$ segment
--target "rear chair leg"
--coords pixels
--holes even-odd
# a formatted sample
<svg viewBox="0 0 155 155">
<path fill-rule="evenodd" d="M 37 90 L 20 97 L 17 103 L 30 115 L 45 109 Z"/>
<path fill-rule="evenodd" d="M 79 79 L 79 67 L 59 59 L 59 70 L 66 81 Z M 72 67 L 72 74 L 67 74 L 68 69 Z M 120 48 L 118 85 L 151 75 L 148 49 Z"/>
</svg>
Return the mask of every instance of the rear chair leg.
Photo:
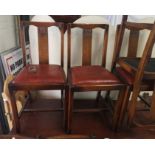
<svg viewBox="0 0 155 155">
<path fill-rule="evenodd" d="M 96 103 L 96 107 L 100 106 L 99 105 L 99 101 L 101 96 L 101 91 L 99 91 L 97 92 Z"/>
</svg>

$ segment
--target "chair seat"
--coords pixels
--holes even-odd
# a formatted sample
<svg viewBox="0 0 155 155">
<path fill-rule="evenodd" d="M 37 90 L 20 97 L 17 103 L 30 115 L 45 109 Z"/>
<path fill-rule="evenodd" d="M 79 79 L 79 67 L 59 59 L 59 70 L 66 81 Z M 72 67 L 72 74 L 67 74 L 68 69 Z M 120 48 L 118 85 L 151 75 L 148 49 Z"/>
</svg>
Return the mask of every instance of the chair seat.
<svg viewBox="0 0 155 155">
<path fill-rule="evenodd" d="M 25 67 L 23 69 L 15 78 L 12 82 L 13 84 L 18 85 L 26 84 L 35 85 L 43 85 L 64 84 L 66 80 L 66 79 L 64 71 L 62 67 L 58 65 L 40 64 L 38 65 L 28 65 Z"/>
<path fill-rule="evenodd" d="M 71 68 L 71 72 L 72 82 L 73 85 L 80 85 L 87 84 L 94 85 L 92 84 L 97 85 L 104 84 L 108 85 L 109 83 L 109 85 L 116 84 L 121 84 L 120 80 L 114 75 L 110 72 L 104 68 L 100 66 L 79 66 Z"/>
</svg>

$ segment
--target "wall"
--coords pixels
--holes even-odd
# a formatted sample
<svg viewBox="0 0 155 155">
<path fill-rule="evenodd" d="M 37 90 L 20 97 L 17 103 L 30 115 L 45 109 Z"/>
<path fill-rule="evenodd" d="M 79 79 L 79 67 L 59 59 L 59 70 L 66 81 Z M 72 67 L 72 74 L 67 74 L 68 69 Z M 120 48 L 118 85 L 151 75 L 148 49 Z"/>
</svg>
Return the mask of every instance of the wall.
<svg viewBox="0 0 155 155">
<path fill-rule="evenodd" d="M 0 52 L 2 52 L 11 48 L 15 47 L 17 44 L 17 39 L 16 34 L 17 30 L 15 24 L 15 16 L 11 15 L 0 15 Z"/>
</svg>

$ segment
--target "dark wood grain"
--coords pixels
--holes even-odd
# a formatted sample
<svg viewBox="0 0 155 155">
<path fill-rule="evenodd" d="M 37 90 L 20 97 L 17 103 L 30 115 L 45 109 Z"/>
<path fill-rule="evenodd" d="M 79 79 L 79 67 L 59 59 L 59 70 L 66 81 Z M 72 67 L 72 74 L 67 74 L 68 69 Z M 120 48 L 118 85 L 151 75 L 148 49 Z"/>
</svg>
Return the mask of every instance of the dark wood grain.
<svg viewBox="0 0 155 155">
<path fill-rule="evenodd" d="M 47 59 L 49 58 L 48 53 L 48 32 L 47 28 L 43 27 L 39 27 L 38 30 L 38 38 L 39 52 L 39 63 L 42 64 L 48 64 L 49 60 Z"/>
<path fill-rule="evenodd" d="M 130 33 L 129 39 L 129 43 L 127 57 L 136 57 L 137 53 L 138 44 L 139 38 L 139 31 L 131 30 Z"/>
<path fill-rule="evenodd" d="M 91 51 L 92 37 L 92 30 L 86 29 L 84 29 L 83 32 L 83 49 L 82 64 L 85 65 L 90 65 L 91 63 Z"/>
</svg>

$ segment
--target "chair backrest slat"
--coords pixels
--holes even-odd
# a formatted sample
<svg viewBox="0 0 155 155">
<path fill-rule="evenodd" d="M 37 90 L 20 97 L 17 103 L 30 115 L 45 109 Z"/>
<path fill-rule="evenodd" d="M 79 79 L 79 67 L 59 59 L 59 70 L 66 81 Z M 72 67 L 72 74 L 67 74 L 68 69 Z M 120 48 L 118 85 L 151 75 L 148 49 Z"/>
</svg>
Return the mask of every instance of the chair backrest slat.
<svg viewBox="0 0 155 155">
<path fill-rule="evenodd" d="M 67 38 L 68 38 L 68 68 L 70 68 L 71 64 L 71 41 L 72 43 L 71 34 L 71 29 L 74 28 L 79 28 L 83 30 L 83 37 L 82 41 L 83 43 L 82 60 L 82 65 L 91 65 L 91 59 L 92 43 L 92 34 L 93 30 L 97 28 L 101 28 L 104 32 L 103 48 L 102 51 L 102 64 L 104 67 L 106 60 L 105 62 L 106 58 L 107 47 L 108 41 L 108 35 L 109 25 L 107 24 L 68 24 L 67 32 L 68 36 Z"/>
<path fill-rule="evenodd" d="M 138 31 L 146 29 L 151 30 L 152 30 L 153 24 L 149 23 L 140 23 L 130 22 L 124 21 L 123 26 L 124 24 L 124 27 L 130 30 L 140 30 Z"/>
<path fill-rule="evenodd" d="M 118 43 L 120 31 L 121 25 L 117 25 L 115 36 L 114 49 L 112 61 L 112 72 L 115 67 L 117 58 L 119 53 L 117 49 L 118 47 Z"/>
<path fill-rule="evenodd" d="M 91 49 L 92 45 L 91 47 L 92 43 L 92 29 L 84 29 L 83 32 L 83 50 L 82 63 L 83 67 L 85 65 L 91 65 Z"/>
<path fill-rule="evenodd" d="M 25 67 L 26 63 L 26 48 L 25 35 L 25 28 L 23 24 L 24 23 L 20 23 L 20 29 L 19 33 L 20 33 L 19 37 L 20 41 L 20 45 L 22 49 L 23 57 L 23 64 Z"/>
<path fill-rule="evenodd" d="M 108 43 L 108 34 L 109 28 L 108 26 L 105 30 L 104 35 L 103 45 L 102 58 L 102 66 L 105 67 L 106 63 L 107 47 Z"/>
<path fill-rule="evenodd" d="M 128 48 L 127 57 L 136 57 L 137 53 L 138 44 L 139 38 L 139 31 L 135 30 L 131 30 L 129 36 L 129 43 Z"/>
<path fill-rule="evenodd" d="M 64 23 L 58 22 L 37 22 L 21 21 L 20 26 L 20 42 L 22 49 L 23 53 L 23 57 L 24 67 L 26 64 L 26 51 L 25 34 L 25 29 L 29 27 L 30 26 L 36 26 L 38 30 L 38 38 L 39 56 L 39 63 L 42 64 L 48 64 L 49 62 L 49 56 L 48 43 L 48 28 L 54 26 L 58 28 L 59 28 L 61 36 L 61 44 L 60 42 L 61 50 L 61 65 L 63 68 L 64 62 L 63 58 L 64 54 Z"/>
<path fill-rule="evenodd" d="M 128 49 L 127 53 L 127 57 L 136 57 L 137 55 L 138 50 L 137 50 L 138 48 L 139 34 L 141 30 L 152 30 L 153 24 L 149 23 L 141 23 L 129 22 L 128 23 L 127 18 L 124 18 L 121 25 L 117 27 L 117 33 L 118 37 L 115 40 L 116 44 L 116 48 L 114 49 L 114 53 L 115 57 L 113 59 L 113 64 L 112 68 L 114 67 L 116 63 L 114 62 L 118 60 L 120 53 L 122 45 L 123 39 L 125 33 L 125 29 L 126 29 L 130 30 L 129 39 Z"/>
<path fill-rule="evenodd" d="M 48 56 L 49 58 L 48 53 L 48 31 L 46 27 L 38 27 L 38 38 L 39 52 L 39 64 L 48 64 L 49 62 Z"/>
</svg>

